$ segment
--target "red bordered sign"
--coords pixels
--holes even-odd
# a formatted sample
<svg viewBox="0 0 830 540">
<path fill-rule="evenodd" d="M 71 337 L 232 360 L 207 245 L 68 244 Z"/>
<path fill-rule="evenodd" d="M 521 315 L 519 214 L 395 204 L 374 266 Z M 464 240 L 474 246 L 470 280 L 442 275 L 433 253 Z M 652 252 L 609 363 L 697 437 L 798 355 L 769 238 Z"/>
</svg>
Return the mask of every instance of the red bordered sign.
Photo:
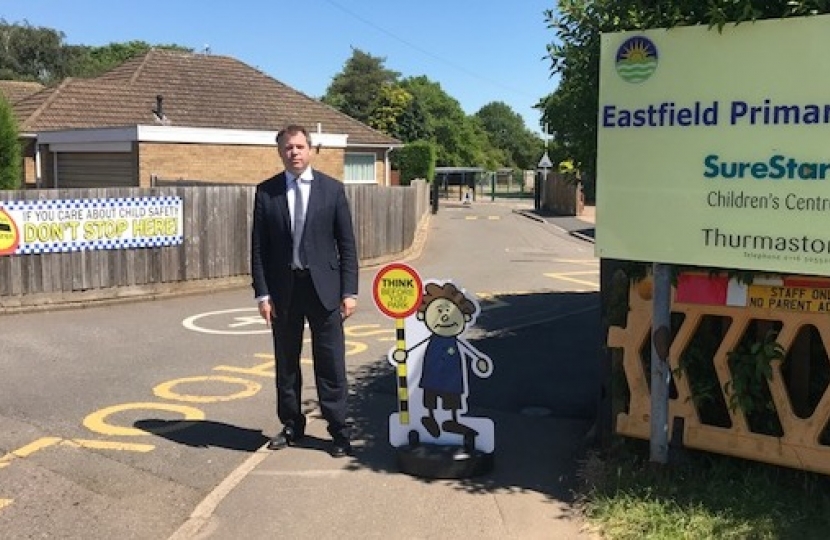
<svg viewBox="0 0 830 540">
<path fill-rule="evenodd" d="M 423 295 L 423 283 L 418 273 L 410 267 L 401 263 L 393 263 L 382 268 L 375 277 L 373 284 L 373 297 L 378 309 L 391 318 L 400 319 L 405 318 L 416 312 L 421 303 Z"/>
</svg>

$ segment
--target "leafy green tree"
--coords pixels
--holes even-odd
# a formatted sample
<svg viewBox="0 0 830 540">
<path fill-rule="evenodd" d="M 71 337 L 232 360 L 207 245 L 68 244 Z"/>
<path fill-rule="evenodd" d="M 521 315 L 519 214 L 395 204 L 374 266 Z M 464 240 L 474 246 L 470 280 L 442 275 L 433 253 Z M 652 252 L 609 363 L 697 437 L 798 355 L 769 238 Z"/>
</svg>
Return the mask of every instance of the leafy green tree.
<svg viewBox="0 0 830 540">
<path fill-rule="evenodd" d="M 66 77 L 94 77 L 114 67 L 135 56 L 145 53 L 153 48 L 187 51 L 193 50 L 174 44 L 160 45 L 152 45 L 142 41 L 132 41 L 124 43 L 113 43 L 100 47 L 94 47 L 82 45 L 67 45 L 63 43 L 65 36 L 62 32 L 49 28 L 32 26 L 27 22 L 11 24 L 0 18 L 0 79 L 37 81 L 47 85 L 56 83 Z"/>
<path fill-rule="evenodd" d="M 801 16 L 830 12 L 830 4 L 825 0 L 733 0 L 726 2 L 719 0 L 558 0 L 557 9 L 545 11 L 545 22 L 555 31 L 556 39 L 547 48 L 553 74 L 560 75 L 560 85 L 554 93 L 542 99 L 537 106 L 543 111 L 543 118 L 558 145 L 575 163 L 578 168 L 592 175 L 596 156 L 598 84 L 598 71 L 601 33 L 700 24 L 720 29 L 728 23 L 780 17 Z"/>
<path fill-rule="evenodd" d="M 0 95 L 0 190 L 13 190 L 19 188 L 22 175 L 22 156 L 17 125 L 10 104 Z"/>
<path fill-rule="evenodd" d="M 397 81 L 399 73 L 384 68 L 385 58 L 375 57 L 356 48 L 352 48 L 352 56 L 347 60 L 342 71 L 334 76 L 322 99 L 326 103 L 357 120 L 369 124 L 372 114 L 381 95 L 382 88 L 386 86 L 393 86 Z"/>
<path fill-rule="evenodd" d="M 491 102 L 482 107 L 475 115 L 481 123 L 492 144 L 507 156 L 504 165 L 524 170 L 535 168 L 541 154 L 544 142 L 526 127 L 524 121 L 520 115 L 512 110 L 508 105 L 502 102 Z"/>
<path fill-rule="evenodd" d="M 421 103 L 417 100 L 413 98 L 398 118 L 396 129 L 391 135 L 405 142 L 413 142 L 419 140 L 428 140 L 433 139 L 433 134 L 427 123 L 427 112 Z"/>
<path fill-rule="evenodd" d="M 48 84 L 61 79 L 66 75 L 66 68 L 62 51 L 62 42 L 64 38 L 64 34 L 53 29 L 41 27 L 35 27 L 26 22 L 19 24 L 10 24 L 4 19 L 0 19 L 0 78 L 20 80 L 35 81 Z"/>
<path fill-rule="evenodd" d="M 437 166 L 480 166 L 490 168 L 499 167 L 503 162 L 505 156 L 492 146 L 482 126 L 477 119 L 467 116 L 458 101 L 446 93 L 437 82 L 431 81 L 425 76 L 405 78 L 400 85 L 408 91 L 423 110 L 426 131 L 431 135 L 429 140 L 435 143 L 437 150 Z"/>
<path fill-rule="evenodd" d="M 381 86 L 373 107 L 369 114 L 368 125 L 374 128 L 389 134 L 396 130 L 398 121 L 413 99 L 411 95 L 399 86 L 384 85 Z"/>
<path fill-rule="evenodd" d="M 398 156 L 401 174 L 401 181 L 402 185 L 409 185 L 413 179 L 422 178 L 431 182 L 434 177 L 436 154 L 434 144 L 428 141 L 415 141 L 406 145 L 400 150 Z"/>
<path fill-rule="evenodd" d="M 98 76 L 132 58 L 146 53 L 153 48 L 186 52 L 192 52 L 192 49 L 173 44 L 153 45 L 143 41 L 134 41 L 120 43 L 112 43 L 99 47 L 80 46 L 74 45 L 64 46 L 67 70 L 70 76 L 87 78 Z"/>
</svg>

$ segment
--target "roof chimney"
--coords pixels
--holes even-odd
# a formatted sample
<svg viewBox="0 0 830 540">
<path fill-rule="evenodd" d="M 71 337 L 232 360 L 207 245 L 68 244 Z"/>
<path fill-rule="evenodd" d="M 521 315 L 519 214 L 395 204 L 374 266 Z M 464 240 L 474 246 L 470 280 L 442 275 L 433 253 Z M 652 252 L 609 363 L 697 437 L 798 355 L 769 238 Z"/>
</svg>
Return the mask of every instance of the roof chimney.
<svg viewBox="0 0 830 540">
<path fill-rule="evenodd" d="M 156 117 L 157 121 L 164 125 L 169 125 L 169 121 L 165 115 L 163 109 L 163 96 L 160 94 L 156 96 L 156 108 L 152 110 Z"/>
</svg>

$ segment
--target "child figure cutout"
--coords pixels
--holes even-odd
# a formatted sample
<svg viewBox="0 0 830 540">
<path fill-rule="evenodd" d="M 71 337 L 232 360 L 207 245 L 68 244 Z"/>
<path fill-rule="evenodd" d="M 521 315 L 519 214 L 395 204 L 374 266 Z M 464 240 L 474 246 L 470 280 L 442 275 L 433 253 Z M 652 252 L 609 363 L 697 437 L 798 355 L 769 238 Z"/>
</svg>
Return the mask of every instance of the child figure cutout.
<svg viewBox="0 0 830 540">
<path fill-rule="evenodd" d="M 409 384 L 409 411 L 413 420 L 412 425 L 401 425 L 401 415 L 393 414 L 390 418 L 390 441 L 395 447 L 408 442 L 411 446 L 425 440 L 438 444 L 461 444 L 465 452 L 476 450 L 489 454 L 494 451 L 493 422 L 488 418 L 466 418 L 468 390 L 468 364 L 476 376 L 487 379 L 494 369 L 491 359 L 471 345 L 462 336 L 472 326 L 481 310 L 477 301 L 467 296 L 451 282 L 427 282 L 421 304 L 415 314 L 406 319 L 406 348 L 389 351 L 389 362 L 396 366 L 406 362 L 410 378 L 417 378 L 417 385 Z"/>
</svg>

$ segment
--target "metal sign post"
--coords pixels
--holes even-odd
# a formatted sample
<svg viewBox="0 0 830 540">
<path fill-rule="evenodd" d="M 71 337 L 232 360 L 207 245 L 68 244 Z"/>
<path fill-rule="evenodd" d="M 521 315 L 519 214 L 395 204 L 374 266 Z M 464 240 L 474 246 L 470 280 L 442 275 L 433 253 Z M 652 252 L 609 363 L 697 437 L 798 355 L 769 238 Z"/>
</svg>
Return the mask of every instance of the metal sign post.
<svg viewBox="0 0 830 540">
<path fill-rule="evenodd" d="M 670 319 L 671 305 L 671 292 L 670 265 L 653 263 L 653 304 L 651 362 L 651 406 L 650 439 L 650 461 L 662 464 L 668 463 L 668 410 L 669 388 L 671 373 L 669 362 L 669 353 L 671 342 L 671 323 Z"/>
</svg>

